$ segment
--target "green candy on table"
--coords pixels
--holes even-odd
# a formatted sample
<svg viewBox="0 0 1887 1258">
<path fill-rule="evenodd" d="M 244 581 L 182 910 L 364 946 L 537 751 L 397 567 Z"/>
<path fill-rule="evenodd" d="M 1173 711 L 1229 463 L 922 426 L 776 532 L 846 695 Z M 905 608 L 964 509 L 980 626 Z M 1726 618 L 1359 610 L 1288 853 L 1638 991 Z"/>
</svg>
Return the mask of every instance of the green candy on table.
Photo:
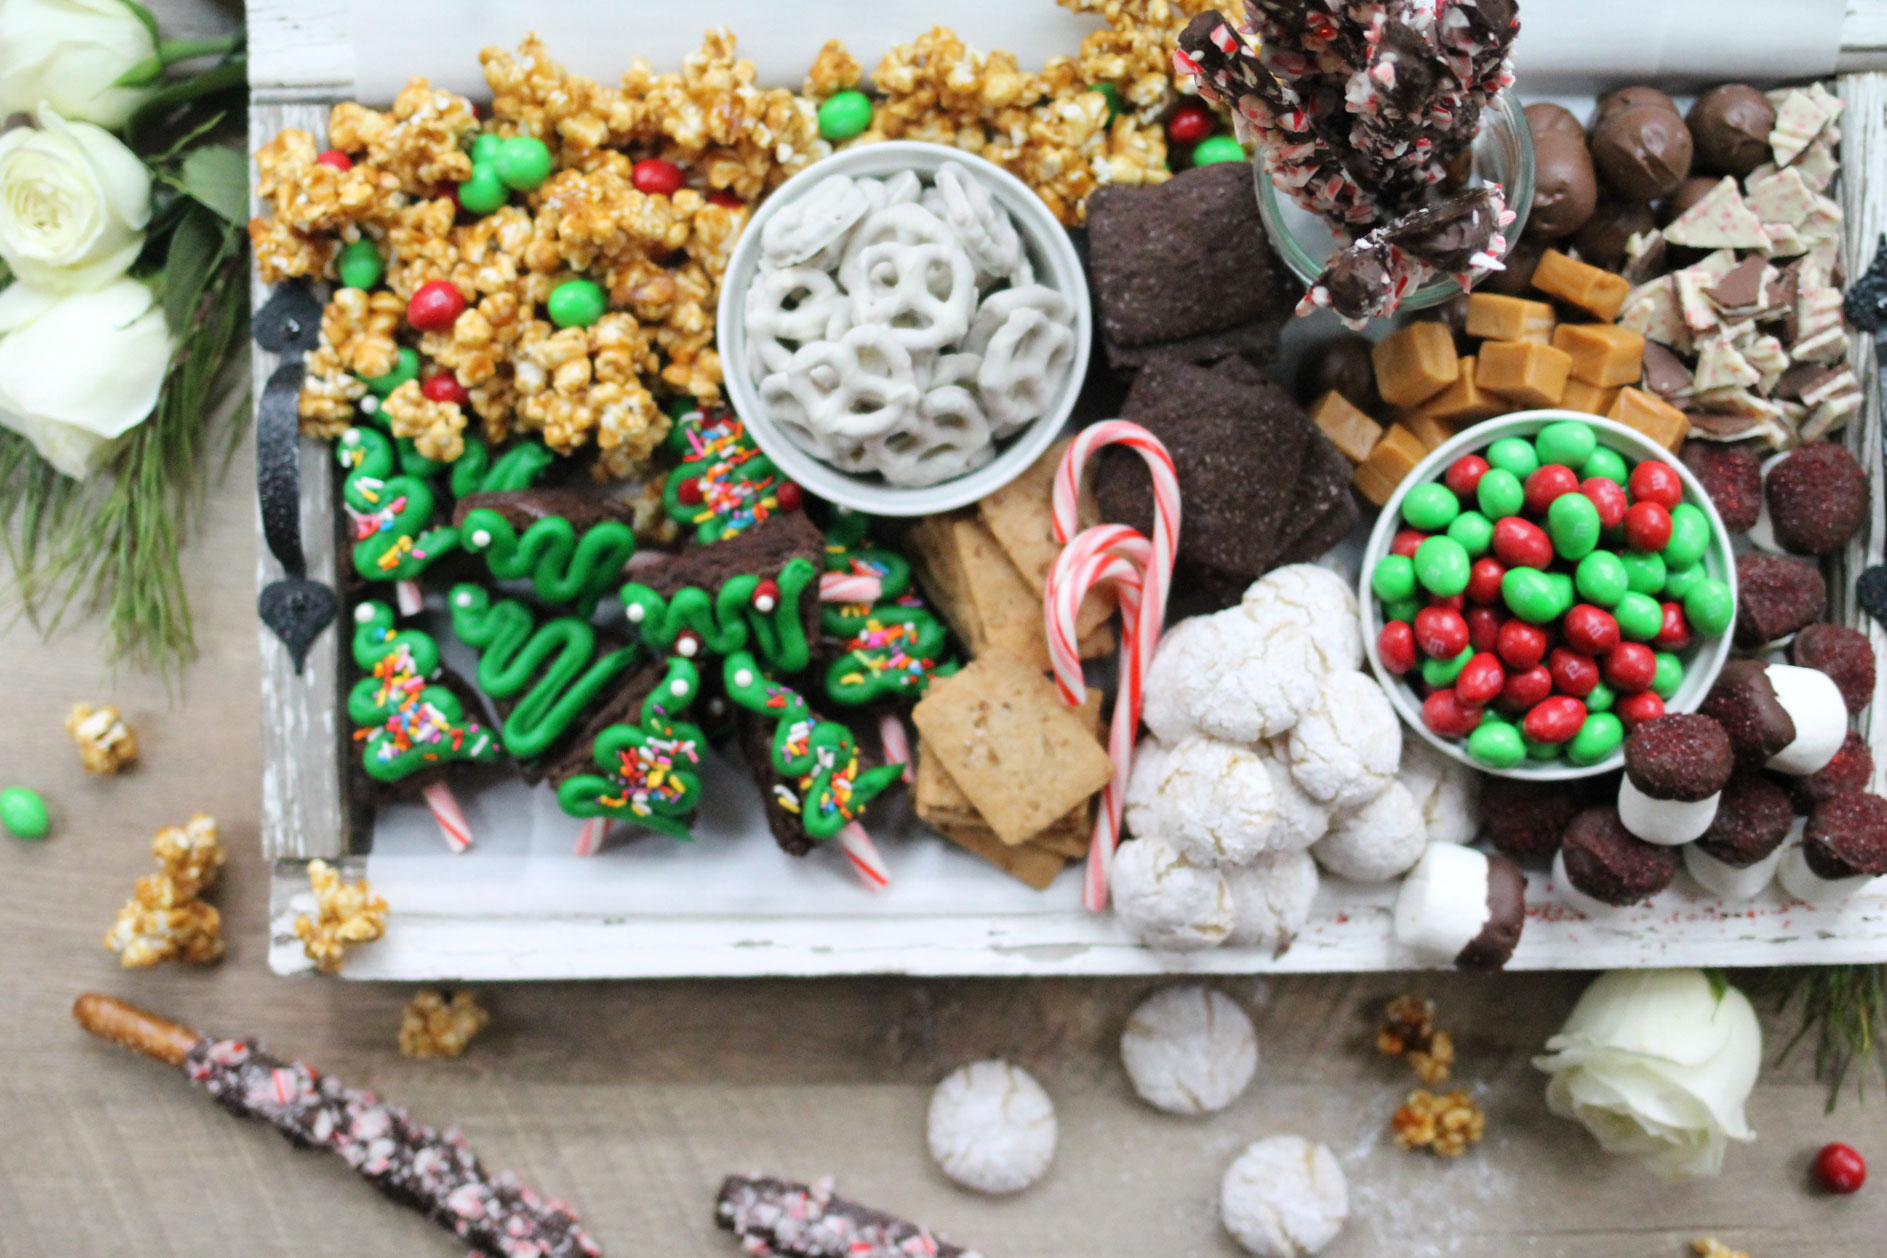
<svg viewBox="0 0 1887 1258">
<path fill-rule="evenodd" d="M 492 168 L 504 185 L 512 191 L 531 191 L 548 179 L 553 169 L 553 159 L 548 147 L 542 140 L 528 136 L 518 136 L 501 140 L 490 158 Z"/>
<path fill-rule="evenodd" d="M 419 358 L 416 350 L 405 346 L 398 348 L 395 365 L 392 370 L 381 376 L 363 378 L 370 391 L 378 397 L 385 398 L 407 381 L 417 379 L 419 368 Z"/>
<path fill-rule="evenodd" d="M 349 692 L 346 708 L 361 743 L 362 769 L 378 782 L 393 783 L 446 763 L 491 763 L 503 760 L 503 750 L 494 734 L 475 719 L 469 719 L 458 695 L 446 685 L 432 684 L 440 672 L 439 649 L 430 635 L 416 630 L 396 630 L 393 610 L 383 602 L 367 601 L 356 606 L 352 653 L 355 664 L 367 673 Z"/>
<path fill-rule="evenodd" d="M 1491 520 L 1499 520 L 1520 513 L 1524 505 L 1525 495 L 1521 476 L 1505 468 L 1492 468 L 1482 476 L 1476 487 L 1476 497 L 1481 513 Z"/>
<path fill-rule="evenodd" d="M 417 580 L 426 569 L 459 547 L 459 530 L 449 525 L 433 526 L 437 500 L 427 479 L 398 472 L 393 441 L 376 429 L 355 427 L 344 431 L 335 448 L 336 461 L 348 472 L 343 482 L 343 499 L 354 524 L 356 540 L 351 553 L 356 573 L 368 582 Z"/>
<path fill-rule="evenodd" d="M 493 162 L 505 139 L 495 133 L 485 132 L 476 136 L 470 149 L 470 157 L 474 164 L 487 164 Z"/>
<path fill-rule="evenodd" d="M 1701 508 L 1684 501 L 1671 510 L 1671 535 L 1662 553 L 1663 561 L 1667 568 L 1677 570 L 1687 569 L 1700 561 L 1710 545 L 1712 531 L 1708 517 Z"/>
<path fill-rule="evenodd" d="M 1196 167 L 1227 162 L 1242 162 L 1247 160 L 1248 155 L 1238 140 L 1229 135 L 1216 135 L 1200 141 L 1194 148 L 1191 155 L 1192 165 Z"/>
<path fill-rule="evenodd" d="M 1088 90 L 1098 93 L 1106 103 L 1109 124 L 1122 112 L 1123 106 L 1118 88 L 1112 82 L 1101 82 L 1090 86 Z"/>
<path fill-rule="evenodd" d="M 1468 735 L 1467 746 L 1469 755 L 1478 762 L 1491 768 L 1500 769 L 1510 768 L 1526 758 L 1526 748 L 1520 731 L 1512 724 L 1483 717 L 1482 722 Z"/>
<path fill-rule="evenodd" d="M 1662 699 L 1669 701 L 1681 686 L 1685 673 L 1683 664 L 1674 652 L 1656 652 L 1654 677 L 1650 689 Z"/>
<path fill-rule="evenodd" d="M 1552 501 L 1547 510 L 1547 531 L 1560 558 L 1576 561 L 1593 552 L 1601 538 L 1602 526 L 1597 506 L 1584 493 L 1564 493 Z"/>
<path fill-rule="evenodd" d="M 1401 507 L 1401 515 L 1411 527 L 1430 533 L 1442 531 L 1457 517 L 1461 509 L 1459 502 L 1453 492 L 1440 482 L 1429 482 L 1412 487 L 1404 497 Z"/>
<path fill-rule="evenodd" d="M 1416 578 L 1425 589 L 1440 597 L 1450 597 L 1465 592 L 1471 573 L 1471 562 L 1467 552 L 1460 542 L 1444 535 L 1427 537 L 1418 547 L 1413 562 Z"/>
<path fill-rule="evenodd" d="M 1464 648 L 1457 656 L 1450 660 L 1430 658 L 1424 659 L 1421 665 L 1421 677 L 1425 685 L 1433 689 L 1449 686 L 1453 684 L 1474 654 L 1472 646 Z"/>
<path fill-rule="evenodd" d="M 1585 766 L 1598 763 L 1613 753 L 1623 741 L 1624 729 L 1620 718 L 1610 712 L 1592 712 L 1588 703 L 1588 716 L 1577 733 L 1566 745 L 1566 758 L 1574 765 Z"/>
<path fill-rule="evenodd" d="M 820 104 L 817 111 L 817 123 L 821 138 L 833 142 L 839 142 L 859 136 L 871 126 L 873 108 L 870 99 L 862 92 L 851 88 L 836 93 Z"/>
<path fill-rule="evenodd" d="M 545 304 L 551 321 L 561 328 L 592 326 L 602 318 L 607 308 L 607 299 L 601 287 L 588 279 L 574 279 L 563 282 L 551 291 Z"/>
<path fill-rule="evenodd" d="M 1682 596 L 1685 616 L 1694 628 L 1706 634 L 1715 635 L 1726 631 L 1735 620 L 1735 600 L 1725 582 L 1705 576 L 1692 583 Z"/>
<path fill-rule="evenodd" d="M 1572 575 L 1563 572 L 1549 571 L 1544 574 L 1547 587 L 1553 598 L 1557 610 L 1555 616 L 1562 616 L 1571 609 L 1577 600 L 1575 584 Z"/>
<path fill-rule="evenodd" d="M 591 756 L 600 773 L 582 773 L 566 779 L 556 788 L 559 805 L 572 817 L 621 819 L 677 839 L 692 839 L 691 821 L 701 799 L 700 755 L 708 740 L 697 726 L 681 719 L 701 693 L 699 670 L 694 662 L 673 656 L 643 701 L 638 723 L 609 725 L 595 738 Z"/>
<path fill-rule="evenodd" d="M 494 163 L 475 163 L 470 177 L 457 186 L 457 199 L 461 208 L 470 213 L 478 215 L 489 215 L 508 203 L 510 191 L 498 174 Z"/>
<path fill-rule="evenodd" d="M 556 457 L 540 440 L 527 438 L 519 440 L 501 454 L 493 457 L 490 445 L 481 437 L 469 433 L 464 438 L 464 451 L 450 466 L 449 486 L 454 498 L 463 498 L 476 493 L 515 491 L 530 488 L 555 461 Z"/>
<path fill-rule="evenodd" d="M 1629 467 L 1622 455 L 1606 446 L 1597 444 L 1579 468 L 1582 479 L 1597 477 L 1623 485 L 1627 484 L 1629 479 Z"/>
<path fill-rule="evenodd" d="M 1626 551 L 1621 554 L 1620 558 L 1626 572 L 1630 591 L 1653 596 L 1662 590 L 1667 576 L 1667 566 L 1660 554 L 1632 551 Z"/>
<path fill-rule="evenodd" d="M 453 628 L 458 637 L 479 652 L 477 687 L 496 702 L 513 704 L 503 721 L 502 736 L 507 749 L 521 760 L 532 761 L 545 754 L 618 688 L 621 680 L 635 664 L 638 652 L 632 647 L 601 653 L 594 629 L 587 622 L 566 616 L 539 624 L 533 611 L 514 598 L 493 603 L 489 591 L 468 583 L 455 586 L 448 597 Z"/>
<path fill-rule="evenodd" d="M 537 597 L 547 603 L 565 607 L 586 618 L 593 614 L 600 597 L 616 584 L 637 546 L 632 526 L 620 520 L 601 520 L 584 530 L 580 538 L 572 522 L 557 515 L 535 520 L 521 533 L 503 513 L 485 506 L 468 511 L 460 527 L 460 543 L 469 553 L 482 554 L 492 575 L 501 580 L 529 580 Z"/>
<path fill-rule="evenodd" d="M 1416 590 L 1416 580 L 1414 562 L 1411 557 L 1391 553 L 1378 560 L 1371 574 L 1371 588 L 1376 597 L 1386 603 L 1395 603 L 1413 598 Z"/>
<path fill-rule="evenodd" d="M 1613 612 L 1622 636 L 1627 639 L 1638 641 L 1648 641 L 1657 636 L 1662 628 L 1662 607 L 1654 597 L 1637 591 L 1630 591 L 1622 597 Z"/>
<path fill-rule="evenodd" d="M 1564 748 L 1564 744 L 1540 742 L 1526 737 L 1523 732 L 1522 739 L 1528 759 L 1541 762 L 1551 761 L 1559 758 Z"/>
<path fill-rule="evenodd" d="M 1477 510 L 1462 511 L 1447 527 L 1446 535 L 1461 544 L 1471 558 L 1477 558 L 1488 553 L 1491 547 L 1494 525 L 1486 516 Z"/>
<path fill-rule="evenodd" d="M 1590 426 L 1578 421 L 1559 421 L 1546 426 L 1535 436 L 1535 447 L 1539 462 L 1543 465 L 1557 464 L 1576 469 L 1581 468 L 1597 448 L 1596 434 Z"/>
<path fill-rule="evenodd" d="M 1510 437 L 1497 440 L 1488 447 L 1484 456 L 1493 469 L 1507 472 L 1518 480 L 1523 481 L 1540 467 L 1540 461 L 1533 444 L 1522 438 Z M 1499 518 L 1494 511 L 1490 510 L 1484 505 L 1483 510 L 1493 518 Z M 1514 514 L 1510 511 L 1500 514 Z"/>
<path fill-rule="evenodd" d="M 770 667 L 786 674 L 802 672 L 810 663 L 811 651 L 802 620 L 802 599 L 818 597 L 819 571 L 810 560 L 797 556 L 787 561 L 772 580 L 751 572 L 729 576 L 713 594 L 697 586 L 684 586 L 666 598 L 645 584 L 630 582 L 621 588 L 626 618 L 652 649 L 668 653 L 685 631 L 695 634 L 706 652 L 722 657 L 746 649 L 750 641 Z M 763 586 L 773 586 L 772 607 L 762 608 Z"/>
<path fill-rule="evenodd" d="M 50 816 L 48 808 L 41 796 L 29 788 L 20 785 L 0 789 L 0 827 L 4 827 L 11 835 L 22 840 L 35 841 L 44 839 L 50 831 Z"/>
<path fill-rule="evenodd" d="M 1629 574 L 1624 564 L 1613 551 L 1595 550 L 1580 561 L 1575 573 L 1576 588 L 1580 597 L 1597 606 L 1608 609 L 1616 606 L 1619 600 L 1630 589 Z"/>
<path fill-rule="evenodd" d="M 384 261 L 378 247 L 372 239 L 363 236 L 346 244 L 341 251 L 337 261 L 338 276 L 343 287 L 366 291 L 375 288 L 384 276 Z"/>
</svg>

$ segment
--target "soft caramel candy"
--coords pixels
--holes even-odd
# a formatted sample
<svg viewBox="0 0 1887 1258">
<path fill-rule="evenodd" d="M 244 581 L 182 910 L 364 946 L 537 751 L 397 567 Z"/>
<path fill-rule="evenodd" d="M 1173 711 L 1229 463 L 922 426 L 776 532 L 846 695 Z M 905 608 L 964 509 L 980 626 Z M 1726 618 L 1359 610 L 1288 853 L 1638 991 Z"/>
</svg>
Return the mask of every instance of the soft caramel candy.
<svg viewBox="0 0 1887 1258">
<path fill-rule="evenodd" d="M 1605 416 L 1645 435 L 1665 449 L 1676 452 L 1688 434 L 1690 422 L 1684 413 L 1660 398 L 1636 388 L 1624 386 Z"/>
<path fill-rule="evenodd" d="M 1554 333 L 1551 344 L 1571 356 L 1571 379 L 1600 387 L 1612 387 L 1637 383 L 1642 378 L 1645 338 L 1639 332 L 1614 324 L 1561 324 Z"/>
<path fill-rule="evenodd" d="M 1311 409 L 1311 417 L 1317 426 L 1352 463 L 1363 461 L 1382 435 L 1382 428 L 1338 391 L 1331 390 L 1318 399 Z"/>
<path fill-rule="evenodd" d="M 1473 292 L 1468 297 L 1465 330 L 1471 336 L 1496 340 L 1550 342 L 1555 324 L 1554 310 L 1549 303 L 1489 292 Z"/>
<path fill-rule="evenodd" d="M 1409 324 L 1377 344 L 1372 351 L 1372 360 L 1380 394 L 1386 403 L 1403 408 L 1412 408 L 1432 397 L 1458 378 L 1458 366 L 1452 331 L 1441 323 L 1429 321 Z"/>
<path fill-rule="evenodd" d="M 1398 485 L 1428 453 L 1428 448 L 1410 429 L 1399 423 L 1391 426 L 1365 460 L 1357 467 L 1354 478 L 1355 487 L 1378 507 L 1383 506 L 1394 493 Z"/>
<path fill-rule="evenodd" d="M 1400 423 L 1416 436 L 1427 450 L 1433 450 L 1456 435 L 1456 428 L 1446 421 L 1426 412 L 1418 412 L 1403 419 Z"/>
<path fill-rule="evenodd" d="M 1577 379 L 1569 379 L 1559 403 L 1562 408 L 1604 417 L 1611 408 L 1619 393 L 1618 388 L 1602 388 Z"/>
<path fill-rule="evenodd" d="M 1456 381 L 1406 416 L 1403 421 L 1413 428 L 1419 419 L 1437 419 L 1458 430 L 1462 426 L 1505 413 L 1513 408 L 1510 403 L 1485 391 L 1476 380 L 1477 369 L 1475 356 L 1464 356 L 1459 361 L 1459 375 Z"/>
<path fill-rule="evenodd" d="M 1556 250 L 1549 249 L 1543 255 L 1532 277 L 1533 287 L 1588 311 L 1600 319 L 1611 322 L 1616 316 L 1631 286 L 1622 276 L 1576 260 Z"/>
<path fill-rule="evenodd" d="M 1486 342 L 1481 346 L 1477 362 L 1476 381 L 1481 388 L 1522 406 L 1539 407 L 1556 405 L 1560 400 L 1570 372 L 1571 358 L 1565 351 L 1533 342 Z"/>
</svg>

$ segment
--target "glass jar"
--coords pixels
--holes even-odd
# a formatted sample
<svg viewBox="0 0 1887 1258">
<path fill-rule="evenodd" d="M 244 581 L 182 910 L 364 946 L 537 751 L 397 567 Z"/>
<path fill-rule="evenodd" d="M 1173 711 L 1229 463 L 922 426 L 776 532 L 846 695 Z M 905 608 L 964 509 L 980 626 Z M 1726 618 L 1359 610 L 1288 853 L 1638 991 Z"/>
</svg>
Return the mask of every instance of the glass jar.
<svg viewBox="0 0 1887 1258">
<path fill-rule="evenodd" d="M 1501 91 L 1483 112 L 1483 125 L 1472 146 L 1469 184 L 1500 183 L 1508 206 L 1516 215 L 1502 231 L 1510 250 L 1518 242 L 1530 209 L 1534 185 L 1534 157 L 1529 128 L 1518 97 L 1510 89 Z M 1317 278 L 1329 256 L 1347 244 L 1319 218 L 1279 192 L 1270 177 L 1262 150 L 1251 160 L 1260 215 L 1273 245 L 1290 270 L 1308 286 Z M 1440 304 L 1462 291 L 1454 277 L 1442 274 L 1404 297 L 1399 308 L 1412 311 Z"/>
</svg>

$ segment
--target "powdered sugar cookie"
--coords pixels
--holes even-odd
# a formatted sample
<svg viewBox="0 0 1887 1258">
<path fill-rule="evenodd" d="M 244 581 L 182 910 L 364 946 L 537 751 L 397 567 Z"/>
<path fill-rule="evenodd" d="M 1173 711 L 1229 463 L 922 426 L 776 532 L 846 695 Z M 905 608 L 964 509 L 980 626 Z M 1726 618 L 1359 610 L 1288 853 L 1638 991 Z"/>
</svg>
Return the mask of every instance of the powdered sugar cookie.
<svg viewBox="0 0 1887 1258">
<path fill-rule="evenodd" d="M 1309 852 L 1302 850 L 1265 852 L 1248 865 L 1231 867 L 1223 871 L 1233 902 L 1233 926 L 1225 942 L 1236 946 L 1269 948 L 1280 953 L 1306 925 L 1319 882 L 1316 863 Z"/>
<path fill-rule="evenodd" d="M 1000 1059 L 970 1063 L 946 1076 L 933 1093 L 928 1113 L 927 1138 L 931 1155 L 950 1180 L 975 1191 L 996 1195 L 1016 1193 L 1038 1181 L 1052 1162 L 1057 1140 L 1057 1126 L 1053 1103 L 1037 1081 L 1026 1071 Z"/>
<path fill-rule="evenodd" d="M 1403 874 L 1417 862 L 1428 844 L 1420 809 L 1402 782 L 1392 782 L 1374 798 L 1333 818 L 1329 832 L 1312 847 L 1311 853 L 1326 870 L 1341 877 L 1364 883 L 1384 882 Z"/>
<path fill-rule="evenodd" d="M 1163 837 L 1149 833 L 1120 846 L 1114 858 L 1110 888 L 1116 914 L 1149 947 L 1170 951 L 1194 951 L 1214 947 L 1225 940 L 1233 924 L 1232 898 L 1225 879 L 1219 870 L 1191 865 Z"/>
<path fill-rule="evenodd" d="M 1265 849 L 1277 822 L 1272 780 L 1263 756 L 1251 748 L 1201 735 L 1187 738 L 1157 756 L 1152 769 L 1136 764 L 1127 798 L 1139 822 L 1168 841 L 1187 862 L 1198 865 L 1245 864 Z"/>
<path fill-rule="evenodd" d="M 1312 635 L 1312 644 L 1326 670 L 1359 670 L 1363 667 L 1364 647 L 1358 603 L 1350 583 L 1332 571 L 1317 564 L 1301 563 L 1275 569 L 1247 588 L 1240 605 L 1255 617 L 1274 613 L 1294 620 Z"/>
<path fill-rule="evenodd" d="M 1362 803 L 1381 791 L 1398 767 L 1401 751 L 1401 728 L 1393 707 L 1377 682 L 1363 673 L 1346 671 L 1327 674 L 1321 680 L 1314 697 L 1291 730 L 1287 748 L 1294 778 L 1310 796 L 1341 809 Z"/>
<path fill-rule="evenodd" d="M 1399 777 L 1420 811 L 1426 831 L 1427 842 L 1469 843 L 1475 838 L 1479 825 L 1480 774 L 1458 761 L 1443 755 L 1421 738 L 1404 738 Z"/>
<path fill-rule="evenodd" d="M 1161 989 L 1140 1004 L 1129 1018 L 1120 1045 L 1123 1066 L 1136 1093 L 1154 1107 L 1174 1114 L 1197 1115 L 1219 1111 L 1236 1099 L 1248 1086 L 1258 1064 L 1258 1048 L 1252 1023 L 1243 1010 L 1225 994 L 1194 984 Z"/>
<path fill-rule="evenodd" d="M 1346 1178 L 1330 1149 L 1295 1135 L 1279 1135 L 1254 1142 L 1228 1168 L 1221 1183 L 1220 1210 L 1223 1223 L 1240 1245 L 1257 1258 L 1297 1258 L 1322 1251 L 1340 1232 L 1349 1210 Z"/>
</svg>

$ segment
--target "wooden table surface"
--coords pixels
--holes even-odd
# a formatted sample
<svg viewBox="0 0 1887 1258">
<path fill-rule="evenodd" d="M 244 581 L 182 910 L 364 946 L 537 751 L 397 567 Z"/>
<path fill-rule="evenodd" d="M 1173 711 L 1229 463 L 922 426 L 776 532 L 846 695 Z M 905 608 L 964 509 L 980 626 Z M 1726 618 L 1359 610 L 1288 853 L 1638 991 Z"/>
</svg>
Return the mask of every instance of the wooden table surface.
<svg viewBox="0 0 1887 1258">
<path fill-rule="evenodd" d="M 1673 1186 L 1602 1154 L 1583 1132 L 1546 1114 L 1530 1057 L 1561 1021 L 1583 975 L 1312 977 L 1222 984 L 1256 1019 L 1263 1059 L 1255 1086 L 1227 1111 L 1200 1122 L 1160 1115 L 1135 1100 L 1118 1065 L 1117 1034 L 1149 981 L 818 981 L 567 984 L 484 988 L 494 1022 L 460 1062 L 407 1062 L 394 1047 L 405 989 L 271 977 L 264 962 L 264 871 L 260 863 L 251 465 L 241 459 L 215 497 L 187 559 L 202 653 L 174 704 L 151 679 L 107 674 L 88 625 L 45 643 L 21 626 L 0 637 L 0 674 L 12 683 L 0 739 L 0 780 L 34 785 L 55 808 L 56 835 L 42 845 L 0 840 L 0 1007 L 6 1014 L 0 1087 L 0 1255 L 355 1258 L 456 1253 L 442 1232 L 369 1192 L 338 1159 L 294 1151 L 271 1131 L 230 1119 L 163 1067 L 84 1037 L 67 1017 L 72 997 L 88 988 L 114 993 L 209 1031 L 254 1035 L 442 1124 L 456 1122 L 488 1161 L 574 1203 L 610 1255 L 728 1256 L 737 1250 L 710 1222 L 713 1191 L 728 1170 L 838 1176 L 842 1190 L 928 1223 L 997 1257 L 1204 1258 L 1238 1253 L 1215 1222 L 1218 1176 L 1247 1141 L 1286 1130 L 1328 1142 L 1349 1174 L 1354 1217 L 1330 1257 L 1676 1258 L 1695 1236 L 1712 1233 L 1761 1258 L 1850 1258 L 1882 1252 L 1887 1184 L 1835 1201 L 1806 1189 L 1806 1160 L 1823 1141 L 1842 1137 L 1887 1160 L 1878 1102 L 1827 1118 L 1804 1061 L 1766 1074 L 1749 1107 L 1759 1142 L 1732 1150 L 1722 1179 Z M 929 1087 L 957 1064 L 1002 1055 L 1031 1069 L 1056 1100 L 1061 1148 L 1046 1182 L 1012 1200 L 988 1201 L 954 1189 L 928 1162 L 922 1134 Z M 122 971 L 100 939 L 149 858 L 151 831 L 200 809 L 219 818 L 232 858 L 220 891 L 229 954 L 213 968 Z M 1475 1089 L 1488 1113 L 1488 1140 L 1454 1164 L 1396 1150 L 1385 1123 L 1413 1078 L 1371 1049 L 1376 1013 L 1404 989 L 1432 994 L 1459 1043 L 1459 1083 Z M 144 742 L 144 764 L 121 779 L 86 779 L 62 730 L 63 712 L 78 699 L 119 703 Z M 173 34 L 213 29 L 235 19 L 206 0 L 153 4 Z"/>
</svg>

